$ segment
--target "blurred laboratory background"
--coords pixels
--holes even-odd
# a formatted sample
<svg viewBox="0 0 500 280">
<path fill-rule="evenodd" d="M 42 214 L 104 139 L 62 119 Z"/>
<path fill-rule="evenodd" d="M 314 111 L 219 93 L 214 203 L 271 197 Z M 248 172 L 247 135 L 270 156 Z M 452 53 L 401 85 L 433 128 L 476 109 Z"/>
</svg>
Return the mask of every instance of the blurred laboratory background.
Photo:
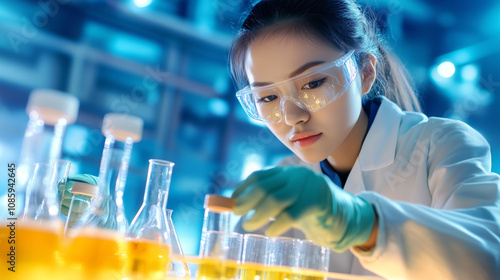
<svg viewBox="0 0 500 280">
<path fill-rule="evenodd" d="M 100 130 L 104 114 L 111 112 L 126 113 L 141 117 L 145 122 L 143 140 L 134 146 L 124 197 L 126 214 L 130 222 L 142 203 L 149 158 L 163 159 L 175 162 L 167 207 L 173 210 L 173 220 L 185 255 L 197 254 L 203 216 L 203 200 L 206 193 L 229 194 L 236 184 L 253 171 L 275 164 L 290 153 L 264 126 L 248 119 L 237 102 L 234 94 L 236 90 L 228 71 L 228 50 L 241 18 L 256 1 L 240 0 L 0 0 L 0 158 L 2 166 L 18 158 L 28 118 L 25 110 L 29 94 L 35 88 L 56 89 L 78 97 L 81 102 L 77 122 L 67 128 L 61 157 L 72 162 L 71 174 L 82 173 L 98 174 L 104 139 Z M 500 2 L 496 0 L 361 0 L 360 4 L 373 14 L 389 43 L 413 76 L 426 114 L 463 120 L 482 133 L 491 145 L 493 171 L 500 172 L 500 97 Z M 0 182 L 6 182 L 6 171 L 0 171 Z"/>
</svg>

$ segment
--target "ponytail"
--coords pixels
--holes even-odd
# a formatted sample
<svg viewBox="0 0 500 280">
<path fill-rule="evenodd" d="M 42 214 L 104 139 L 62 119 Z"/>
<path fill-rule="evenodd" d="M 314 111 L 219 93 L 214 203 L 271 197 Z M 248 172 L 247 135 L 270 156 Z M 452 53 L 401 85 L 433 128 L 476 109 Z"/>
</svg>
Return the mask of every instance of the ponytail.
<svg viewBox="0 0 500 280">
<path fill-rule="evenodd" d="M 377 42 L 378 51 L 380 55 L 377 60 L 376 73 L 377 77 L 371 90 L 367 97 L 372 98 L 383 95 L 398 105 L 403 111 L 410 111 L 421 112 L 421 107 L 416 93 L 413 86 L 413 81 L 407 70 L 397 56 L 387 49 L 379 39 Z"/>
</svg>

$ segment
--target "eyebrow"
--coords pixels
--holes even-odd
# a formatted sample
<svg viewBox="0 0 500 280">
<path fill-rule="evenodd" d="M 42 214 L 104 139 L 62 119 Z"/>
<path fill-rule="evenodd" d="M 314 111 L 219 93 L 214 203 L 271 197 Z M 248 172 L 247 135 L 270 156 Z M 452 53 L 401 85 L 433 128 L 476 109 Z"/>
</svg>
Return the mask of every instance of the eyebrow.
<svg viewBox="0 0 500 280">
<path fill-rule="evenodd" d="M 310 68 L 323 63 L 326 61 L 312 61 L 305 64 L 298 68 L 294 71 L 290 73 L 288 77 L 291 78 L 300 74 L 304 72 Z M 254 82 L 249 85 L 252 87 L 260 87 L 268 85 L 273 83 L 267 82 Z"/>
</svg>

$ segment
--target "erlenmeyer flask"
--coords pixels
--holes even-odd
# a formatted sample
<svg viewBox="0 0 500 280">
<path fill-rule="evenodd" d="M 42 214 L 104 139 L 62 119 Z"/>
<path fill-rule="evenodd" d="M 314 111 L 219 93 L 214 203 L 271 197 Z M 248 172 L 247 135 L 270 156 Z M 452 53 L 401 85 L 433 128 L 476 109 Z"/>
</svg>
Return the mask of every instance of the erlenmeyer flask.
<svg viewBox="0 0 500 280">
<path fill-rule="evenodd" d="M 166 209 L 167 223 L 169 231 L 170 241 L 170 252 L 171 260 L 168 266 L 167 275 L 167 279 L 190 279 L 190 272 L 189 268 L 187 264 L 184 260 L 184 255 L 176 233 L 172 218 L 171 217 L 173 210 L 169 209 Z"/>
<path fill-rule="evenodd" d="M 62 234 L 62 222 L 59 218 L 59 210 L 57 200 L 57 183 L 67 178 L 70 162 L 59 160 L 49 163 L 38 163 L 35 165 L 34 174 L 27 187 L 27 195 L 26 203 L 19 226 L 16 228 L 17 234 L 17 239 L 15 243 L 18 263 L 16 274 L 21 279 L 62 279 L 63 275 L 60 259 Z"/>
<path fill-rule="evenodd" d="M 167 266 L 170 261 L 170 249 L 171 243 L 170 236 L 165 209 L 168 195 L 172 170 L 174 163 L 155 159 L 150 159 L 148 173 L 143 203 L 131 224 L 127 236 L 128 260 L 127 270 L 129 278 L 134 279 L 164 279 L 166 276 Z"/>
</svg>

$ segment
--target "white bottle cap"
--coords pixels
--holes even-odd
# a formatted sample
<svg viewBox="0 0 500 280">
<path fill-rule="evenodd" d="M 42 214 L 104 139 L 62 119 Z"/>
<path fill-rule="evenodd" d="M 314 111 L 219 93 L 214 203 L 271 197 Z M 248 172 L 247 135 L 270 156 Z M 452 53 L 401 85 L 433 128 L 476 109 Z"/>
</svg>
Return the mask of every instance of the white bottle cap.
<svg viewBox="0 0 500 280">
<path fill-rule="evenodd" d="M 104 117 L 102 128 L 102 132 L 105 136 L 111 134 L 116 140 L 121 142 L 125 142 L 128 137 L 131 137 L 134 142 L 138 142 L 142 139 L 143 121 L 141 118 L 134 116 L 125 114 L 115 113 L 107 113 Z"/>
<path fill-rule="evenodd" d="M 34 89 L 30 94 L 27 106 L 25 111 L 29 114 L 34 111 L 38 113 L 39 117 L 48 125 L 53 125 L 57 124 L 58 120 L 62 118 L 66 119 L 68 124 L 74 123 L 78 115 L 79 101 L 76 97 L 64 92 L 51 89 Z"/>
<path fill-rule="evenodd" d="M 98 193 L 98 188 L 96 185 L 80 182 L 74 182 L 72 188 L 71 192 L 73 195 L 80 194 L 95 197 Z"/>
</svg>

